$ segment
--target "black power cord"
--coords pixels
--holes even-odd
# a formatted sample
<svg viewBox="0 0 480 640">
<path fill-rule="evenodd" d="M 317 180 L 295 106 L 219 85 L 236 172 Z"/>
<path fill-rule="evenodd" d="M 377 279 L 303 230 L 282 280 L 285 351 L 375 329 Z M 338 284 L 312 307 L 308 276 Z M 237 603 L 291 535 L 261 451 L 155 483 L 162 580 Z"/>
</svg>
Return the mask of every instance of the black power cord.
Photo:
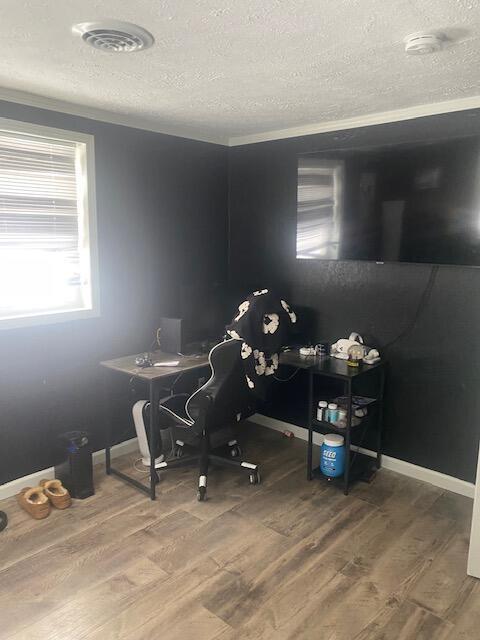
<svg viewBox="0 0 480 640">
<path fill-rule="evenodd" d="M 297 368 L 289 377 L 285 378 L 281 378 L 277 377 L 274 373 L 273 378 L 279 382 L 287 382 L 294 378 L 298 373 L 300 370 L 300 368 Z"/>
<path fill-rule="evenodd" d="M 435 282 L 439 267 L 438 265 L 432 266 L 428 280 L 420 298 L 417 308 L 412 319 L 405 329 L 391 341 L 382 346 L 382 350 L 387 350 L 400 340 L 405 337 L 416 327 L 417 323 L 423 312 L 430 298 Z"/>
</svg>

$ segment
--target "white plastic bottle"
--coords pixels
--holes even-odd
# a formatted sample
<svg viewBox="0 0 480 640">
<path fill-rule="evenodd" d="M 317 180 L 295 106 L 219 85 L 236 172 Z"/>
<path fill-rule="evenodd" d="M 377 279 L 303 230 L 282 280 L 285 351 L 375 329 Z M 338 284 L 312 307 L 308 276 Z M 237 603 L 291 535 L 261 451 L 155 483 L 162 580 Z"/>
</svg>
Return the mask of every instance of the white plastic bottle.
<svg viewBox="0 0 480 640">
<path fill-rule="evenodd" d="M 317 421 L 326 421 L 327 419 L 327 411 L 328 403 L 322 400 L 318 402 L 317 413 Z"/>
<path fill-rule="evenodd" d="M 338 407 L 336 403 L 329 403 L 328 406 L 327 416 L 327 421 L 332 422 L 332 423 L 337 422 L 338 418 Z"/>
</svg>

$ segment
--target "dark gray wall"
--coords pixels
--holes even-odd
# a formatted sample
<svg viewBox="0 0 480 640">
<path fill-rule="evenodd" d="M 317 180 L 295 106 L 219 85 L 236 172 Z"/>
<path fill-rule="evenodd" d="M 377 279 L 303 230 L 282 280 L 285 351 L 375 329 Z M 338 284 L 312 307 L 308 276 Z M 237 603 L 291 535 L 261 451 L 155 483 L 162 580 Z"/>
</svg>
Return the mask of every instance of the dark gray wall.
<svg viewBox="0 0 480 640">
<path fill-rule="evenodd" d="M 195 278 L 199 284 L 219 280 L 225 274 L 227 258 L 227 181 L 229 185 L 229 239 L 230 287 L 232 292 L 273 284 L 290 296 L 294 303 L 314 309 L 314 337 L 334 340 L 355 328 L 381 347 L 408 327 L 430 275 L 429 266 L 303 261 L 295 260 L 297 153 L 353 145 L 382 144 L 480 133 L 480 113 L 468 112 L 418 119 L 414 121 L 233 148 L 228 153 L 225 148 L 0 102 L 0 116 L 94 134 L 96 149 L 96 175 L 102 312 L 100 318 L 0 333 L 0 483 L 53 464 L 53 443 L 58 432 L 76 427 L 90 429 L 96 449 L 102 447 L 103 403 L 99 360 L 145 349 L 161 314 L 176 312 L 179 286 Z M 480 425 L 478 392 L 479 380 L 477 327 L 480 320 L 480 273 L 479 269 L 440 267 L 428 304 L 413 331 L 391 348 L 386 425 L 385 453 L 473 482 Z M 131 434 L 128 414 L 121 405 L 125 389 L 118 390 L 118 441 Z M 304 385 L 292 386 L 292 395 L 298 397 Z"/>
<path fill-rule="evenodd" d="M 403 332 L 413 318 L 431 272 L 431 267 L 405 264 L 379 265 L 363 262 L 296 261 L 296 210 L 297 154 L 302 152 L 480 134 L 480 111 L 470 111 L 372 127 L 231 148 L 229 152 L 229 189 L 230 283 L 233 288 L 248 289 L 275 286 L 289 296 L 294 304 L 314 309 L 313 338 L 333 341 L 356 330 L 381 348 Z M 474 481 L 480 425 L 480 377 L 478 328 L 480 324 L 480 268 L 440 267 L 430 298 L 415 328 L 387 351 L 390 364 L 387 391 L 385 454 L 470 481 Z M 298 393 L 298 385 L 291 390 Z"/>
<path fill-rule="evenodd" d="M 161 314 L 177 313 L 179 287 L 186 282 L 208 283 L 226 276 L 227 156 L 224 147 L 113 125 L 0 101 L 0 116 L 95 135 L 95 147 L 101 313 L 100 318 L 0 332 L 0 484 L 51 465 L 53 461 L 53 446 L 58 432 L 78 427 L 90 430 L 95 448 L 102 447 L 103 405 L 99 360 L 148 349 Z M 126 439 L 130 423 L 127 412 L 118 411 L 117 439 Z"/>
</svg>

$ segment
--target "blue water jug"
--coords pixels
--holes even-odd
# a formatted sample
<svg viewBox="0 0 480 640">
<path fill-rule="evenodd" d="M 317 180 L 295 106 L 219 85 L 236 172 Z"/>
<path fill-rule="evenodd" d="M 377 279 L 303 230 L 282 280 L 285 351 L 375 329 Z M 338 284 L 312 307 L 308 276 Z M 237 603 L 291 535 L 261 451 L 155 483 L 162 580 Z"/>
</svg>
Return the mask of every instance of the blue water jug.
<svg viewBox="0 0 480 640">
<path fill-rule="evenodd" d="M 322 473 L 328 477 L 335 478 L 343 475 L 345 466 L 345 454 L 344 437 L 338 434 L 328 434 L 324 436 L 324 440 L 320 452 L 320 468 Z"/>
</svg>

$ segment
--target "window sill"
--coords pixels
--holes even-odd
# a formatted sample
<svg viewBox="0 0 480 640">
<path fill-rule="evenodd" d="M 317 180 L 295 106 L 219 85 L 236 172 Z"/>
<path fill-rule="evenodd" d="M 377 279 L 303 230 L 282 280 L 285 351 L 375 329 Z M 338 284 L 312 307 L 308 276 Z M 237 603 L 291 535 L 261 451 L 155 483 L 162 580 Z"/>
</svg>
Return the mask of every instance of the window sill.
<svg viewBox="0 0 480 640">
<path fill-rule="evenodd" d="M 91 309 L 77 309 L 61 311 L 54 311 L 50 313 L 46 313 L 8 318 L 4 319 L 0 319 L 0 331 L 7 330 L 17 329 L 35 326 L 40 326 L 91 318 L 100 317 L 100 308 L 93 308 Z"/>
</svg>

